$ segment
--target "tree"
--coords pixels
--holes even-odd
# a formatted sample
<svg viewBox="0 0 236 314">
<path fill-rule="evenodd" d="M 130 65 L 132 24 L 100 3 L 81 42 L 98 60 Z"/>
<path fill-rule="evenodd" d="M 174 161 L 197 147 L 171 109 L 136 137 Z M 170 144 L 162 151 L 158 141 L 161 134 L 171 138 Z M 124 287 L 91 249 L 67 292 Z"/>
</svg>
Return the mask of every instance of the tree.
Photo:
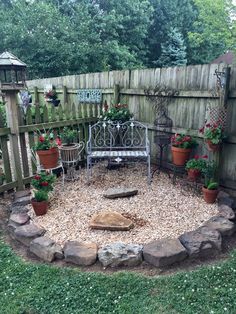
<svg viewBox="0 0 236 314">
<path fill-rule="evenodd" d="M 188 35 L 190 44 L 191 55 L 190 62 L 195 64 L 212 62 L 212 60 L 228 50 L 235 48 L 236 34 L 235 30 L 236 20 L 230 17 L 236 12 L 231 0 L 194 0 L 198 11 L 198 16 L 193 25 L 194 27 L 193 31 L 190 31 Z"/>
<path fill-rule="evenodd" d="M 176 28 L 172 28 L 167 35 L 167 37 L 166 42 L 161 45 L 161 48 L 162 52 L 160 57 L 158 61 L 159 65 L 163 67 L 166 66 L 171 66 L 184 65 L 187 63 L 186 54 L 186 46 L 185 46 L 183 38 L 181 34 Z"/>
</svg>

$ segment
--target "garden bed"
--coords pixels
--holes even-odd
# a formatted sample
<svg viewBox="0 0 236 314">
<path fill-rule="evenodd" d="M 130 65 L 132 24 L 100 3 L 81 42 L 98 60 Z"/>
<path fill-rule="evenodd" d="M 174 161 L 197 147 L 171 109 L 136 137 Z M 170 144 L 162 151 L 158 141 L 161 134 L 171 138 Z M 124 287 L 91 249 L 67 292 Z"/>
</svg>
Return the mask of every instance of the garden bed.
<svg viewBox="0 0 236 314">
<path fill-rule="evenodd" d="M 93 168 L 93 174 L 91 183 L 88 187 L 86 183 L 86 174 L 84 168 L 80 174 L 80 179 L 74 182 L 67 182 L 63 192 L 61 185 L 57 184 L 56 188 L 53 195 L 48 213 L 44 216 L 36 217 L 32 209 L 30 215 L 33 221 L 47 230 L 46 235 L 58 243 L 62 245 L 69 240 L 74 240 L 97 243 L 99 247 L 115 242 L 132 243 L 144 244 L 156 239 L 169 238 L 176 238 L 185 232 L 193 230 L 197 228 L 210 218 L 218 214 L 218 206 L 206 204 L 201 195 L 198 196 L 192 192 L 186 192 L 178 185 L 173 185 L 171 180 L 166 174 L 154 175 L 152 185 L 148 186 L 146 180 L 146 167 L 122 167 L 117 170 L 108 170 L 101 164 Z M 109 211 L 116 211 L 131 219 L 134 223 L 134 228 L 128 231 L 114 231 L 92 230 L 89 226 L 92 216 L 104 210 Z M 103 195 L 106 190 L 112 187 L 130 187 L 138 189 L 138 195 L 128 198 L 112 199 L 106 199 Z"/>
</svg>

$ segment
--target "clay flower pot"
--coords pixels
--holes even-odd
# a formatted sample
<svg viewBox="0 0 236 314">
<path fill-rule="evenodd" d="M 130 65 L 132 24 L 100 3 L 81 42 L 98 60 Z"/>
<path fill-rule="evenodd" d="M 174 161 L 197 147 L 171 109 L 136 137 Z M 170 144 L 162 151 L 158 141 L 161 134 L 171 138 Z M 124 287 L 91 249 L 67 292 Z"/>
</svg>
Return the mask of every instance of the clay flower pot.
<svg viewBox="0 0 236 314">
<path fill-rule="evenodd" d="M 210 141 L 212 140 L 207 140 L 206 143 L 207 141 L 207 146 L 209 151 L 215 152 L 219 151 L 220 147 L 220 144 L 214 144 Z"/>
<path fill-rule="evenodd" d="M 44 169 L 48 169 L 57 167 L 59 155 L 58 148 L 56 147 L 54 147 L 48 150 L 38 150 L 37 153 L 39 157 L 40 163 L 43 167 Z"/>
<path fill-rule="evenodd" d="M 173 164 L 174 164 L 178 166 L 184 166 L 187 160 L 188 160 L 192 149 L 191 148 L 187 149 L 177 147 L 173 146 L 171 148 L 172 154 L 172 158 Z"/>
<path fill-rule="evenodd" d="M 210 190 L 204 187 L 202 188 L 203 194 L 203 196 L 206 203 L 213 204 L 216 200 L 218 193 L 218 189 L 214 190 Z"/>
<path fill-rule="evenodd" d="M 32 205 L 36 215 L 37 216 L 45 215 L 47 213 L 48 205 L 49 205 L 48 201 L 44 201 L 38 202 L 34 199 L 32 199 L 31 202 Z"/>
<path fill-rule="evenodd" d="M 188 179 L 191 181 L 198 181 L 196 180 L 200 177 L 201 173 L 200 170 L 194 169 L 188 169 Z"/>
</svg>

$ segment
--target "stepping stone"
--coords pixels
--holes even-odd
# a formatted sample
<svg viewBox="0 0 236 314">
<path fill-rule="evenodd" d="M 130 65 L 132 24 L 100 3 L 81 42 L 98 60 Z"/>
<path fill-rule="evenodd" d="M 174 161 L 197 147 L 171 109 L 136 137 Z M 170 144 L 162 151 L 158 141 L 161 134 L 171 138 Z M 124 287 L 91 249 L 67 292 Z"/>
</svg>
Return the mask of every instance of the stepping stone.
<svg viewBox="0 0 236 314">
<path fill-rule="evenodd" d="M 26 213 L 30 210 L 25 206 L 19 205 L 16 205 L 12 204 L 10 208 L 11 213 Z"/>
<path fill-rule="evenodd" d="M 22 197 L 16 198 L 12 204 L 13 208 L 15 206 L 23 206 L 27 205 L 31 203 L 31 197 L 29 194 L 28 196 L 24 196 Z"/>
<path fill-rule="evenodd" d="M 232 208 L 226 205 L 220 205 L 219 208 L 219 216 L 223 217 L 230 220 L 235 220 L 236 216 L 235 218 L 235 213 Z"/>
<path fill-rule="evenodd" d="M 183 246 L 178 239 L 163 239 L 159 240 L 155 240 L 145 245 L 144 244 L 143 253 L 144 260 L 153 265 L 157 267 L 161 267 L 170 265 L 176 262 L 179 262 L 185 259 L 188 255 L 187 251 L 186 250 Z"/>
<path fill-rule="evenodd" d="M 62 250 L 59 245 L 55 243 L 55 241 L 43 236 L 44 237 L 39 237 L 30 242 L 30 252 L 34 253 L 37 256 L 41 259 L 47 262 L 51 262 L 56 258 L 56 254 L 58 253 L 63 254 L 62 251 Z"/>
<path fill-rule="evenodd" d="M 212 229 L 216 230 L 220 232 L 222 236 L 230 236 L 235 232 L 236 228 L 235 224 L 231 221 L 223 217 L 217 216 L 213 216 L 215 217 L 211 217 L 204 225 L 205 226 L 211 229 Z"/>
<path fill-rule="evenodd" d="M 43 235 L 46 231 L 45 229 L 38 226 L 34 224 L 30 224 L 26 225 L 20 226 L 15 229 L 14 234 L 15 239 L 27 246 L 29 247 L 30 246 L 30 242 L 36 238 L 37 238 Z"/>
<path fill-rule="evenodd" d="M 230 195 L 228 193 L 221 190 L 220 190 L 217 195 L 217 198 L 218 200 L 225 197 L 230 197 Z"/>
<path fill-rule="evenodd" d="M 11 214 L 9 220 L 9 224 L 11 224 L 11 225 L 16 227 L 29 223 L 30 219 L 30 216 L 26 213 L 20 213 L 18 214 Z"/>
<path fill-rule="evenodd" d="M 102 195 L 105 197 L 111 199 L 126 197 L 128 197 L 132 196 L 137 195 L 138 191 L 137 189 L 129 188 L 110 188 Z"/>
<path fill-rule="evenodd" d="M 218 204 L 221 205 L 226 205 L 232 208 L 234 204 L 234 199 L 230 197 L 222 197 L 218 199 Z"/>
<path fill-rule="evenodd" d="M 105 211 L 100 213 L 93 216 L 91 221 L 90 224 L 90 228 L 95 229 L 105 230 L 118 231 L 127 231 L 134 227 L 134 226 L 133 222 L 129 219 L 126 218 L 120 214 L 116 212 L 113 212 Z"/>
<path fill-rule="evenodd" d="M 208 227 L 203 226 L 193 231 L 187 232 L 183 234 L 179 237 L 179 239 L 181 243 L 186 249 L 188 253 L 191 258 L 195 258 L 201 256 L 210 256 L 218 251 L 221 251 L 222 245 L 222 238 L 220 233 L 216 230 L 209 229 Z"/>
<path fill-rule="evenodd" d="M 95 263 L 97 259 L 97 244 L 95 243 L 89 243 L 74 241 L 69 241 L 67 242 L 66 242 L 63 249 L 65 257 L 65 261 L 68 262 L 83 266 L 87 266 L 91 265 Z"/>
<path fill-rule="evenodd" d="M 31 191 L 29 189 L 25 189 L 27 190 L 19 191 L 15 192 L 14 197 L 14 199 L 16 199 L 31 195 Z"/>
<path fill-rule="evenodd" d="M 113 243 L 112 243 L 100 249 L 99 248 L 98 255 L 99 261 L 101 262 L 104 267 L 111 266 L 111 267 L 124 266 L 135 266 L 139 265 L 142 261 L 142 245 L 136 244 Z"/>
</svg>

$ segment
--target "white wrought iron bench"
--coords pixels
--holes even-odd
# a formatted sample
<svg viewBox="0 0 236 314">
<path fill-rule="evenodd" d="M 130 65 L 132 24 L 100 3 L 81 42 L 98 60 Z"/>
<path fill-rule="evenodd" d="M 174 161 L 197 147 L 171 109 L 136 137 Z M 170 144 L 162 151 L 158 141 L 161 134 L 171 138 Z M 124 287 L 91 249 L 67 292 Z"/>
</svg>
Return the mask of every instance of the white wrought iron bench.
<svg viewBox="0 0 236 314">
<path fill-rule="evenodd" d="M 150 144 L 148 138 L 148 131 L 147 126 L 137 121 L 131 121 L 133 120 L 122 123 L 107 121 L 100 121 L 89 127 L 89 138 L 87 144 L 87 176 L 89 181 L 92 174 L 91 170 L 94 161 L 99 160 L 114 160 L 118 163 L 125 161 L 145 161 L 147 164 L 147 177 L 149 185 L 151 181 L 150 166 Z"/>
</svg>

